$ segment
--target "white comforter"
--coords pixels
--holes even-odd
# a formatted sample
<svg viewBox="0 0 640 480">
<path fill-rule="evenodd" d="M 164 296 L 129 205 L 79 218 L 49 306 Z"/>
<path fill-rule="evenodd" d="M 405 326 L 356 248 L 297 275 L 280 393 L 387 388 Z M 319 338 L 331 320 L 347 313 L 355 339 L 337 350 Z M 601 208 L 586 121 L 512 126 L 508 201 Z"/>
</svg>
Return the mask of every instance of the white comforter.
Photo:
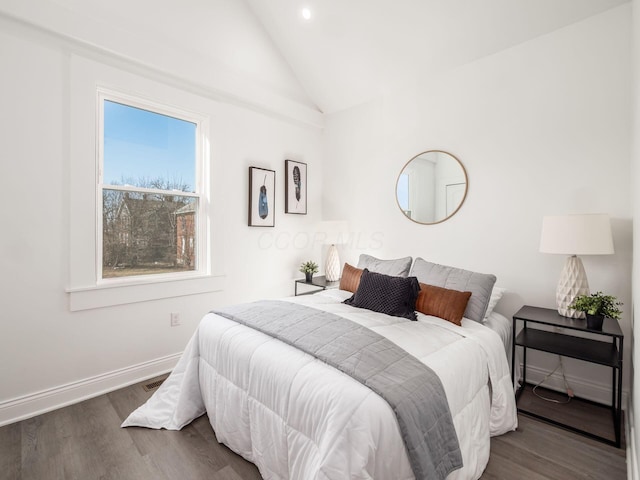
<svg viewBox="0 0 640 480">
<path fill-rule="evenodd" d="M 414 478 L 407 457 L 394 413 L 383 399 L 350 377 L 299 350 L 261 333 L 214 314 L 207 314 L 189 343 L 175 370 L 148 402 L 132 413 L 122 426 L 179 429 L 206 411 L 218 440 L 256 465 L 265 479 L 317 480 L 332 479 L 358 479 L 401 480 Z M 432 368 L 440 376 L 446 392 L 463 456 L 464 467 L 450 474 L 448 479 L 478 479 L 489 461 L 490 435 L 498 435 L 517 428 L 517 419 L 513 390 L 504 347 L 498 335 L 478 323 L 463 318 L 461 328 L 437 318 L 419 314 L 417 323 L 341 304 L 351 294 L 338 290 L 329 290 L 316 295 L 295 297 L 287 300 L 335 313 L 368 327 L 396 343 Z"/>
</svg>

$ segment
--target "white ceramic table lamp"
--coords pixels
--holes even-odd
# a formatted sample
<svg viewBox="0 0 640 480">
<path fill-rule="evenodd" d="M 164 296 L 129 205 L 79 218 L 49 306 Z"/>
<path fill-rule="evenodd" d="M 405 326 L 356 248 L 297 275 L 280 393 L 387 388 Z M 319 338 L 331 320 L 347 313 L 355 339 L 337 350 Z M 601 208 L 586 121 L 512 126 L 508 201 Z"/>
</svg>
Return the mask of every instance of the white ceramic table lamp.
<svg viewBox="0 0 640 480">
<path fill-rule="evenodd" d="M 572 318 L 584 318 L 584 313 L 568 308 L 577 296 L 590 294 L 587 278 L 582 262 L 577 255 L 595 255 L 614 254 L 614 249 L 609 216 L 605 214 L 583 214 L 579 215 L 545 216 L 543 219 L 540 246 L 540 252 L 545 253 L 568 255 L 557 286 L 556 296 L 558 311 L 561 315 Z"/>
<path fill-rule="evenodd" d="M 341 265 L 338 250 L 336 245 L 346 243 L 347 239 L 348 227 L 347 222 L 343 221 L 325 221 L 321 223 L 320 229 L 325 235 L 324 244 L 330 245 L 327 255 L 325 266 L 325 274 L 326 280 L 330 282 L 340 280 L 341 274 Z"/>
</svg>

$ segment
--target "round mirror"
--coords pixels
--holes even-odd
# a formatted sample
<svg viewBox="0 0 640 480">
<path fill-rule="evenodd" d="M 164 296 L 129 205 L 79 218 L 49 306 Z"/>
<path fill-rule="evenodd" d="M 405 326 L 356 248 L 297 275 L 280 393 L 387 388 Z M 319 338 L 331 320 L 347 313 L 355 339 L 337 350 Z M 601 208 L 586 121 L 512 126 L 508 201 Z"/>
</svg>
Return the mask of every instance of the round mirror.
<svg viewBox="0 0 640 480">
<path fill-rule="evenodd" d="M 397 202 L 404 215 L 411 220 L 423 224 L 434 224 L 439 223 L 453 216 L 460 208 L 466 196 L 468 182 L 466 172 L 462 164 L 455 156 L 443 151 L 432 150 L 421 153 L 409 160 L 402 170 L 397 180 L 396 191 Z"/>
</svg>

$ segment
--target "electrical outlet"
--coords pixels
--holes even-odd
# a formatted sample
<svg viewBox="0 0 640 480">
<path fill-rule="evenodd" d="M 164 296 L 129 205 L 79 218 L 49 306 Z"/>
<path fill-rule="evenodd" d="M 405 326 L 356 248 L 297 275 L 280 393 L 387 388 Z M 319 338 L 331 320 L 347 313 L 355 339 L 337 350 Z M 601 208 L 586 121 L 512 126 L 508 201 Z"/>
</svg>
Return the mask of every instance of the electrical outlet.
<svg viewBox="0 0 640 480">
<path fill-rule="evenodd" d="M 181 325 L 180 314 L 176 312 L 172 312 L 171 315 L 171 319 L 170 323 L 171 327 L 173 327 Z"/>
</svg>

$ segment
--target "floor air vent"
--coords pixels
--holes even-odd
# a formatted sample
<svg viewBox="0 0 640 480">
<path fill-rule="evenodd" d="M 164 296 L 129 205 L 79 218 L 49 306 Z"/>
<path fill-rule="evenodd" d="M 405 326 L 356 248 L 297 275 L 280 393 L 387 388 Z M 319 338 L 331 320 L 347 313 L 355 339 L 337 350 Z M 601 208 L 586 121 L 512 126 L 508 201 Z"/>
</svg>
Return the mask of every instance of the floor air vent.
<svg viewBox="0 0 640 480">
<path fill-rule="evenodd" d="M 165 378 L 163 378 L 158 380 L 152 381 L 149 383 L 143 385 L 143 388 L 145 392 L 149 392 L 154 390 L 156 389 L 164 382 Z"/>
</svg>

